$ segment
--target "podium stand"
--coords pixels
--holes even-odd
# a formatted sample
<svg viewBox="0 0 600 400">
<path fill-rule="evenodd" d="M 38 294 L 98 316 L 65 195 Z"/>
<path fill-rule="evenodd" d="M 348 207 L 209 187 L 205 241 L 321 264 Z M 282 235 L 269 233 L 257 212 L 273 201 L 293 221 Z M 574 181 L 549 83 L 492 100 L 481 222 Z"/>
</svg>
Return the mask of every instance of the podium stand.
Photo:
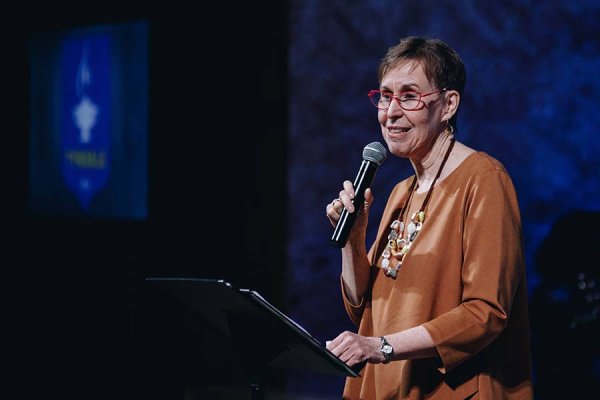
<svg viewBox="0 0 600 400">
<path fill-rule="evenodd" d="M 361 365 L 356 368 L 350 368 L 314 338 L 303 328 L 272 305 L 257 292 L 249 289 L 241 289 L 224 280 L 170 277 L 146 278 L 146 282 L 168 292 L 175 297 L 196 316 L 230 341 L 240 362 L 246 370 L 250 379 L 251 399 L 256 400 L 264 400 L 264 381 L 269 368 L 299 369 L 304 371 L 354 377 L 359 376 Z"/>
</svg>

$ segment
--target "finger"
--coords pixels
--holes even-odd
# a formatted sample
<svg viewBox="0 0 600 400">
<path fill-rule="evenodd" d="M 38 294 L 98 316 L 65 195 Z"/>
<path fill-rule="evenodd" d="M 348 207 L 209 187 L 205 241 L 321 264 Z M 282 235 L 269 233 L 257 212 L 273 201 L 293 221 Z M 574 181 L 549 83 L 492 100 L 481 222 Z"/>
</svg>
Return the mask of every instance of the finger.
<svg viewBox="0 0 600 400">
<path fill-rule="evenodd" d="M 345 363 L 348 364 L 348 362 L 352 359 L 352 355 L 348 352 L 346 352 L 337 357 Z"/>
<path fill-rule="evenodd" d="M 364 197 L 365 201 L 369 203 L 370 204 L 373 202 L 374 198 L 374 197 L 370 188 L 367 188 L 365 191 Z"/>
<path fill-rule="evenodd" d="M 327 217 L 334 226 L 337 222 L 339 220 L 340 214 L 334 207 L 335 206 L 331 203 L 327 203 L 329 204 L 326 207 L 326 215 Z M 339 200 L 338 203 L 340 203 Z"/>
<path fill-rule="evenodd" d="M 346 360 L 346 364 L 350 367 L 354 367 L 353 366 L 358 364 L 364 361 L 362 358 L 363 357 L 356 356 L 352 356 L 347 362 Z"/>
<path fill-rule="evenodd" d="M 344 362 L 347 362 L 353 356 L 354 352 L 352 351 L 352 347 L 351 343 L 349 343 L 345 340 L 335 347 L 332 351 L 338 358 Z"/>
<path fill-rule="evenodd" d="M 326 348 L 335 354 L 335 350 L 337 349 L 338 353 L 340 353 L 345 349 L 339 345 L 343 342 L 341 341 L 339 334 L 335 339 L 328 341 L 326 341 Z"/>
<path fill-rule="evenodd" d="M 347 180 L 343 182 L 344 189 L 339 193 L 339 197 L 342 202 L 344 207 L 352 214 L 355 210 L 355 206 L 353 202 L 356 194 L 352 182 Z"/>
<path fill-rule="evenodd" d="M 354 205 L 352 202 L 352 197 L 347 191 L 343 190 L 339 192 L 339 197 L 341 204 L 341 209 L 339 210 L 340 214 L 341 212 L 345 207 L 348 211 L 349 212 L 353 212 L 354 210 Z"/>
<path fill-rule="evenodd" d="M 365 215 L 366 214 L 368 214 L 370 207 L 374 199 L 374 198 L 370 189 L 368 187 L 365 192 L 364 202 L 363 207 Z"/>
<path fill-rule="evenodd" d="M 345 180 L 343 183 L 343 187 L 344 189 L 347 193 L 350 199 L 353 199 L 355 196 L 355 192 L 354 187 L 352 182 L 348 180 Z"/>
<path fill-rule="evenodd" d="M 344 205 L 344 201 L 339 197 L 335 199 L 334 199 L 332 203 L 334 210 L 338 213 L 336 214 L 341 214 L 345 206 Z"/>
<path fill-rule="evenodd" d="M 342 353 L 348 349 L 349 341 L 352 337 L 353 334 L 348 331 L 344 331 L 336 337 L 330 341 L 325 342 L 328 349 L 338 356 Z"/>
<path fill-rule="evenodd" d="M 329 203 L 328 204 L 326 208 L 326 211 L 328 211 L 328 216 L 330 210 L 334 212 L 334 214 L 340 214 L 344 207 L 342 200 L 339 197 L 334 199 Z"/>
<path fill-rule="evenodd" d="M 330 343 L 328 346 L 328 350 L 332 353 L 338 358 L 342 356 L 346 350 L 346 348 L 342 346 L 339 345 L 335 346 Z"/>
<path fill-rule="evenodd" d="M 326 205 L 326 215 L 329 220 L 331 225 L 334 227 L 336 226 L 339 220 L 344 207 L 342 201 L 338 198 L 336 198 Z"/>
</svg>

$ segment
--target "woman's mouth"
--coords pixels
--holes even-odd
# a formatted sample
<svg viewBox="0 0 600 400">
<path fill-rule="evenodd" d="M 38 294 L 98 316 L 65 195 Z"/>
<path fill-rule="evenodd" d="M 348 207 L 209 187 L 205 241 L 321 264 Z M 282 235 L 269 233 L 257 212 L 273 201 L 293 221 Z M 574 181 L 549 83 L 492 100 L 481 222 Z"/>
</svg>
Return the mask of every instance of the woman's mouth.
<svg viewBox="0 0 600 400">
<path fill-rule="evenodd" d="M 393 126 L 387 128 L 389 134 L 395 135 L 398 134 L 404 134 L 408 132 L 412 127 L 407 127 Z"/>
</svg>

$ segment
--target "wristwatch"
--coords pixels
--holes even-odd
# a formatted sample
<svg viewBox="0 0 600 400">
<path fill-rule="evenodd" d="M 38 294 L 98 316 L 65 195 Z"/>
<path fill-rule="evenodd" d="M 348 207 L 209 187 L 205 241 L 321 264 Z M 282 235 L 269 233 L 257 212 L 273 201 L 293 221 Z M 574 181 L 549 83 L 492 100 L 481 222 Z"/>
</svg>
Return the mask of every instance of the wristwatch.
<svg viewBox="0 0 600 400">
<path fill-rule="evenodd" d="M 380 336 L 381 342 L 381 349 L 380 349 L 385 359 L 383 363 L 389 363 L 391 360 L 393 356 L 393 348 L 389 343 L 384 336 Z"/>
</svg>

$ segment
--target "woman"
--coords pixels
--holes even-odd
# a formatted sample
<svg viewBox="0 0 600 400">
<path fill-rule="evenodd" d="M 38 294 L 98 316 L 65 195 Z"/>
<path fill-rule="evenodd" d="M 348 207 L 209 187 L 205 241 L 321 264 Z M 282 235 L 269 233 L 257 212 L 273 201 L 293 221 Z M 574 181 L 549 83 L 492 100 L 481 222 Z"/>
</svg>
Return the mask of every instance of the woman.
<svg viewBox="0 0 600 400">
<path fill-rule="evenodd" d="M 343 399 L 532 399 L 527 301 L 520 214 L 516 194 L 510 177 L 501 163 L 486 153 L 477 151 L 455 140 L 457 113 L 466 78 L 465 68 L 458 54 L 441 40 L 410 36 L 389 49 L 378 70 L 379 88 L 368 93 L 376 107 L 383 137 L 391 154 L 410 160 L 416 174 L 396 184 L 388 199 L 375 241 L 367 252 L 365 241 L 369 207 L 374 198 L 370 189 L 366 189 L 364 205 L 356 210 L 352 201 L 354 194 L 352 182 L 345 181 L 338 197 L 325 208 L 329 219 L 334 227 L 343 209 L 359 213 L 342 253 L 341 289 L 346 311 L 358 328 L 358 333 L 344 332 L 327 344 L 327 348 L 350 366 L 366 363 L 360 378 L 347 378 Z"/>
</svg>

